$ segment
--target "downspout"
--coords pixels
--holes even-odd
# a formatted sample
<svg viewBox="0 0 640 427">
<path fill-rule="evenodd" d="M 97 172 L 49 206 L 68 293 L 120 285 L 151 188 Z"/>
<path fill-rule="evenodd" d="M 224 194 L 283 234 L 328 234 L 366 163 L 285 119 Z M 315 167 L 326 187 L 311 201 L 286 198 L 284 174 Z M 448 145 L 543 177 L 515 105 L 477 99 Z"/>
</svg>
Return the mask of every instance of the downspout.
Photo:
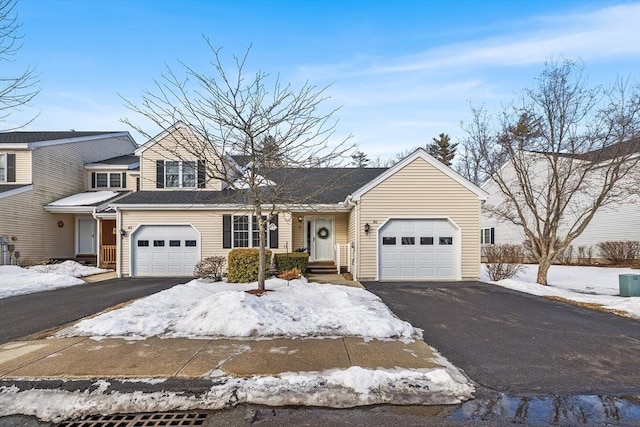
<svg viewBox="0 0 640 427">
<path fill-rule="evenodd" d="M 358 209 L 358 203 L 352 201 L 352 196 L 350 195 L 346 198 L 347 205 L 353 206 L 355 213 L 355 225 L 354 236 L 355 240 L 354 257 L 355 261 L 354 262 L 352 274 L 354 280 L 357 281 L 358 274 L 359 270 L 359 263 L 360 253 L 359 240 L 360 219 Z"/>
<path fill-rule="evenodd" d="M 118 207 L 114 207 L 116 215 L 116 232 L 118 237 L 117 241 L 118 243 L 116 249 L 117 254 L 116 257 L 117 261 L 116 262 L 116 273 L 118 278 L 122 278 L 122 247 L 123 237 L 120 231 L 122 228 L 122 216 L 120 211 Z"/>
<path fill-rule="evenodd" d="M 97 210 L 98 209 L 94 207 L 92 212 L 92 216 L 96 222 L 97 223 L 96 230 L 96 235 L 97 233 L 96 240 L 96 252 L 97 256 L 96 259 L 97 263 L 96 267 L 100 267 L 101 263 L 101 229 L 102 225 L 100 219 L 96 216 Z"/>
</svg>

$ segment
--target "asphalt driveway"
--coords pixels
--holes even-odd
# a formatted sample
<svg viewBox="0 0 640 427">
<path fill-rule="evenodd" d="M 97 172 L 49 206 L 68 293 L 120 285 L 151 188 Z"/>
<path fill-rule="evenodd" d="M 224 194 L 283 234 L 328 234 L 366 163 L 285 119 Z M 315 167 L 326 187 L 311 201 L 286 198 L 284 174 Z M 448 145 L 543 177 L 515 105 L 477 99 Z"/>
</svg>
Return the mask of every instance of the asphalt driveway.
<svg viewBox="0 0 640 427">
<path fill-rule="evenodd" d="M 189 278 L 123 278 L 29 294 L 0 299 L 0 344 L 74 321 L 103 310 L 120 303 L 155 293 L 190 280 Z"/>
<path fill-rule="evenodd" d="M 569 305 L 479 282 L 444 283 L 362 283 L 370 291 L 380 296 L 396 315 L 423 329 L 425 341 L 433 346 L 480 385 L 495 391 L 524 394 L 556 393 L 561 394 L 640 393 L 640 321 Z"/>
</svg>

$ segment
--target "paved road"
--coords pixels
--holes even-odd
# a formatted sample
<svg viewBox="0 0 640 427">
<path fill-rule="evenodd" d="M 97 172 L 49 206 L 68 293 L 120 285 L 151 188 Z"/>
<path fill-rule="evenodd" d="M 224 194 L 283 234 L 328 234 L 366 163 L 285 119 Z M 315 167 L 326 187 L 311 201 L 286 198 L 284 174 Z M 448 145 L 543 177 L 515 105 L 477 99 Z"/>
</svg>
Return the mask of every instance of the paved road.
<svg viewBox="0 0 640 427">
<path fill-rule="evenodd" d="M 112 306 L 126 301 L 155 293 L 181 283 L 185 283 L 189 279 L 181 278 L 125 278 L 108 280 L 103 282 L 70 287 L 0 299 L 0 344 L 74 321 Z"/>
<path fill-rule="evenodd" d="M 424 339 L 479 384 L 492 390 L 508 393 L 531 394 L 551 393 L 568 394 L 629 393 L 639 394 L 640 390 L 640 322 L 634 320 L 569 305 L 479 282 L 418 284 L 404 283 L 364 283 L 365 287 L 379 296 L 401 318 L 424 330 Z"/>
</svg>

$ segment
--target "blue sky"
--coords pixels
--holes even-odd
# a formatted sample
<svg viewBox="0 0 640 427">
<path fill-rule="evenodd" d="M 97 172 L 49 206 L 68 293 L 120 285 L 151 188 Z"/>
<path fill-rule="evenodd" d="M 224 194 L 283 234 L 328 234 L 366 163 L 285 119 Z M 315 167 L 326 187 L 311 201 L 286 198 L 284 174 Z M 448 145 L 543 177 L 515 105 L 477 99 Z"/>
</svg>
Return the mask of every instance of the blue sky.
<svg viewBox="0 0 640 427">
<path fill-rule="evenodd" d="M 25 40 L 15 64 L 3 65 L 6 70 L 31 64 L 39 69 L 42 90 L 30 107 L 9 117 L 7 126 L 39 112 L 39 116 L 27 130 L 131 130 L 119 120 L 125 117 L 146 126 L 142 120 L 125 108 L 119 94 L 135 103 L 144 89 L 153 89 L 153 79 L 159 77 L 166 64 L 179 70 L 178 59 L 199 70 L 206 70 L 209 52 L 201 36 L 206 35 L 227 54 L 241 54 L 252 43 L 249 68 L 280 75 L 282 80 L 298 86 L 307 81 L 320 87 L 331 83 L 327 108 L 342 106 L 335 116 L 339 120 L 336 139 L 352 133 L 353 139 L 371 158 L 392 156 L 396 153 L 426 143 L 443 131 L 455 141 L 464 136 L 459 123 L 470 119 L 470 104 L 497 110 L 514 98 L 523 87 L 531 86 L 548 58 L 564 57 L 583 60 L 591 84 L 611 84 L 619 75 L 640 82 L 640 2 L 607 0 L 543 1 L 506 0 L 340 1 L 241 1 L 125 1 L 19 0 L 17 7 Z M 139 144 L 145 142 L 141 136 L 133 134 Z"/>
</svg>

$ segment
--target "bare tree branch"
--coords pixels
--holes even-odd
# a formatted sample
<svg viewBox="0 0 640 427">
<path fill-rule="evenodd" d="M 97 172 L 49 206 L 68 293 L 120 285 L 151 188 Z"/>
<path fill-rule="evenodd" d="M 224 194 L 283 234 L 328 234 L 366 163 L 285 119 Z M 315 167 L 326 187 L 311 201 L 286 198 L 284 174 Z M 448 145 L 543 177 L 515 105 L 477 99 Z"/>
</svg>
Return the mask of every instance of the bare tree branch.
<svg viewBox="0 0 640 427">
<path fill-rule="evenodd" d="M 264 290 L 265 274 L 265 232 L 279 203 L 312 203 L 320 193 L 338 182 L 324 182 L 327 186 L 317 186 L 303 194 L 293 191 L 303 185 L 299 168 L 337 165 L 349 158 L 353 147 L 347 144 L 348 138 L 338 142 L 332 139 L 336 124 L 333 116 L 337 109 L 325 111 L 323 107 L 328 98 L 327 88 L 317 88 L 307 82 L 297 89 L 280 81 L 280 77 L 258 71 L 252 74 L 247 71 L 250 47 L 243 56 L 233 56 L 233 67 L 225 67 L 221 51 L 205 38 L 212 56 L 209 71 L 201 72 L 180 61 L 179 73 L 168 67 L 155 84 L 154 90 L 143 92 L 141 101 L 137 104 L 125 99 L 126 106 L 132 111 L 141 115 L 164 130 L 171 129 L 177 123 L 185 123 L 185 127 L 173 132 L 171 136 L 176 158 L 181 159 L 186 151 L 190 158 L 206 159 L 206 180 L 220 180 L 225 188 L 244 190 L 228 192 L 239 199 L 240 203 L 250 206 L 257 219 L 260 238 L 260 270 L 258 288 Z M 243 156 L 245 163 L 239 171 L 230 154 Z M 123 119 L 125 123 L 150 139 L 153 137 L 127 119 Z M 297 199 L 290 200 L 293 193 Z"/>
<path fill-rule="evenodd" d="M 483 109 L 473 109 L 474 121 L 465 129 L 469 135 L 465 146 L 469 177 L 480 180 L 487 180 L 487 188 L 495 189 L 497 196 L 485 205 L 484 209 L 497 219 L 520 227 L 531 246 L 532 255 L 539 264 L 537 283 L 546 284 L 548 270 L 551 264 L 585 229 L 601 207 L 621 201 L 637 183 L 640 143 L 638 131 L 640 127 L 640 94 L 638 86 L 622 80 L 609 88 L 601 87 L 587 88 L 581 64 L 565 61 L 547 63 L 534 88 L 524 90 L 521 97 L 502 113 L 497 131 L 492 130 L 490 115 Z"/>
<path fill-rule="evenodd" d="M 11 75 L 0 74 L 0 122 L 5 122 L 11 114 L 27 104 L 40 92 L 38 76 L 34 67 L 28 66 L 24 71 Z M 16 9 L 16 0 L 0 0 L 0 64 L 13 62 L 22 46 L 22 36 L 19 32 L 21 25 L 18 20 Z M 23 127 L 32 122 L 36 116 L 26 122 L 3 129 L 3 131 L 12 131 Z"/>
</svg>

